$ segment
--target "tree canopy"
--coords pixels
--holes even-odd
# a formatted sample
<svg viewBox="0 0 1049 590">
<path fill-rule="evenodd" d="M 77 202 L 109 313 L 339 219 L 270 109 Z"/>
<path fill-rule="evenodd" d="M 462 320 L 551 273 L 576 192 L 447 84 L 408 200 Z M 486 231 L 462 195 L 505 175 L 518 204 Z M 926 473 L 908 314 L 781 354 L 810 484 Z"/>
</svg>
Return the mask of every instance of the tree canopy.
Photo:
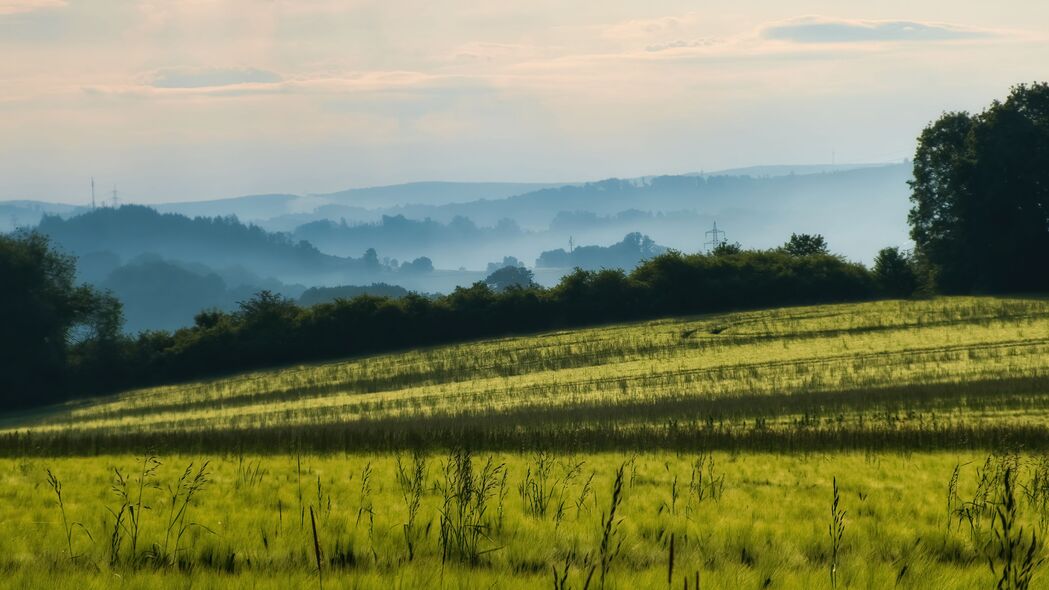
<svg viewBox="0 0 1049 590">
<path fill-rule="evenodd" d="M 1049 84 L 1016 85 L 1006 100 L 993 102 L 984 112 L 974 115 L 962 112 L 946 113 L 921 133 L 915 158 L 909 219 L 917 255 L 933 275 L 938 288 L 945 292 L 990 292 L 1043 291 L 1049 288 Z"/>
<path fill-rule="evenodd" d="M 79 346 L 81 351 L 104 352 L 107 344 L 118 340 L 122 320 L 120 304 L 112 296 L 75 283 L 75 260 L 52 249 L 48 239 L 39 233 L 0 234 L 0 276 L 4 277 L 4 288 L 0 289 L 0 358 L 5 362 L 0 374 L 0 401 L 7 406 L 38 404 L 62 399 L 73 368 L 80 363 L 70 354 L 72 346 Z"/>
<path fill-rule="evenodd" d="M 522 266 L 506 266 L 489 274 L 485 280 L 486 284 L 493 289 L 498 292 L 513 288 L 527 288 L 533 286 L 534 282 L 534 275 L 532 271 Z"/>
<path fill-rule="evenodd" d="M 829 249 L 825 239 L 822 235 L 816 234 L 800 234 L 792 233 L 791 237 L 781 248 L 782 251 L 793 256 L 828 255 Z"/>
</svg>

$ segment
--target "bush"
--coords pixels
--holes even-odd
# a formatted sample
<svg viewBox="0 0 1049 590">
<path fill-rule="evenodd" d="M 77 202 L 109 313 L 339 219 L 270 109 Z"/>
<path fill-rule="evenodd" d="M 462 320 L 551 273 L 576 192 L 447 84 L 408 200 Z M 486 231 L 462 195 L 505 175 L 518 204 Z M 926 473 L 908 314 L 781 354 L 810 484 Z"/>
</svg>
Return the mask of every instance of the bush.
<svg viewBox="0 0 1049 590">
<path fill-rule="evenodd" d="M 912 256 L 894 247 L 881 249 L 875 259 L 873 274 L 881 293 L 893 297 L 911 297 L 918 288 L 919 282 L 915 263 Z"/>
</svg>

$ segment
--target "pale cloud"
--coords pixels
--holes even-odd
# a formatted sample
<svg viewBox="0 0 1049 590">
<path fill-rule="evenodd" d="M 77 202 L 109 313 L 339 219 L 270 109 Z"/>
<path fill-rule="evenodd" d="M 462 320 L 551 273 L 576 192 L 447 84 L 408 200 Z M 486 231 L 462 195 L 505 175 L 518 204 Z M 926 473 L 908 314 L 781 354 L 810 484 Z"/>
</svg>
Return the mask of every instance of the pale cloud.
<svg viewBox="0 0 1049 590">
<path fill-rule="evenodd" d="M 535 57 L 544 54 L 549 54 L 552 48 L 548 47 L 545 48 L 533 45 L 486 42 L 471 42 L 459 46 L 452 53 L 453 58 L 457 60 L 492 62 L 497 61 L 518 60 Z"/>
<path fill-rule="evenodd" d="M 808 16 L 767 25 L 761 29 L 761 36 L 767 39 L 806 43 L 892 42 L 898 41 L 915 42 L 934 42 L 979 39 L 995 36 L 995 32 L 989 30 L 944 23 L 920 22 L 915 21 L 861 20 L 838 19 L 818 16 Z"/>
<path fill-rule="evenodd" d="M 277 73 L 257 68 L 244 67 L 222 68 L 217 67 L 193 68 L 182 67 L 158 70 L 149 76 L 149 84 L 158 88 L 197 88 L 220 87 L 235 85 L 258 85 L 273 84 L 281 81 L 282 77 Z"/>
<path fill-rule="evenodd" d="M 67 3 L 66 0 L 0 0 L 0 15 L 6 15 L 30 12 L 43 9 L 66 7 Z"/>
<path fill-rule="evenodd" d="M 694 13 L 682 14 L 684 15 L 666 16 L 657 18 L 628 20 L 608 26 L 603 30 L 603 36 L 612 39 L 626 39 L 647 38 L 655 35 L 674 34 L 686 29 L 698 22 L 698 15 Z"/>
<path fill-rule="evenodd" d="M 95 96 L 118 96 L 143 99 L 162 98 L 241 97 L 255 95 L 352 96 L 356 98 L 436 93 L 488 87 L 488 77 L 447 74 L 432 74 L 415 71 L 379 71 L 353 72 L 340 75 L 304 76 L 285 78 L 272 72 L 250 68 L 179 69 L 177 74 L 166 71 L 145 75 L 143 81 L 123 84 L 87 85 L 72 90 Z"/>
<path fill-rule="evenodd" d="M 651 44 L 646 46 L 645 50 L 649 52 L 658 52 L 671 50 L 703 48 L 716 46 L 720 42 L 715 39 L 699 39 L 690 41 L 680 40 L 671 41 L 671 42 Z"/>
</svg>

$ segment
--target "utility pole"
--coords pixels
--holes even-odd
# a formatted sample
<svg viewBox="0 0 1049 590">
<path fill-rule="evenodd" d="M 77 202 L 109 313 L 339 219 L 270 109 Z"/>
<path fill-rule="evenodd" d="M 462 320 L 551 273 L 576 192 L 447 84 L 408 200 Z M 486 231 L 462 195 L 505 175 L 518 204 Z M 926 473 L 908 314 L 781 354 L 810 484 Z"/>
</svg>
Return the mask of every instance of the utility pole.
<svg viewBox="0 0 1049 590">
<path fill-rule="evenodd" d="M 705 236 L 711 236 L 711 239 L 704 244 L 707 249 L 707 252 L 717 249 L 721 245 L 726 243 L 726 235 L 724 231 L 719 230 L 716 224 L 716 219 L 713 224 L 713 229 L 705 232 Z"/>
</svg>

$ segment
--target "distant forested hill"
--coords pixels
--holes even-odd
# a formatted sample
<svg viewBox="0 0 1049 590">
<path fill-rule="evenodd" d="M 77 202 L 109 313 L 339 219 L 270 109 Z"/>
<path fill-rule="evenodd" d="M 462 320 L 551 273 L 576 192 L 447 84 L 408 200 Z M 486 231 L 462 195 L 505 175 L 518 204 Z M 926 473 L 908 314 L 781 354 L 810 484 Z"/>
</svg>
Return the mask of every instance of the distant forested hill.
<svg viewBox="0 0 1049 590">
<path fill-rule="evenodd" d="M 536 268 L 580 268 L 585 270 L 618 269 L 631 270 L 645 260 L 666 252 L 666 248 L 658 245 L 646 235 L 635 232 L 627 235 L 619 242 L 606 247 L 592 245 L 576 247 L 570 250 L 560 249 L 543 252 L 536 261 Z"/>
<path fill-rule="evenodd" d="M 318 304 L 331 302 L 341 299 L 349 300 L 362 295 L 395 299 L 406 296 L 409 291 L 403 287 L 382 283 L 370 284 L 372 285 L 360 286 L 315 287 L 305 290 L 299 298 L 298 303 L 303 306 L 310 306 Z"/>
<path fill-rule="evenodd" d="M 20 227 L 29 227 L 37 225 L 44 215 L 55 215 L 68 216 L 80 213 L 88 209 L 67 204 L 25 200 L 17 200 L 0 202 L 0 232 L 8 232 Z"/>
<path fill-rule="evenodd" d="M 264 194 L 202 201 L 161 203 L 155 206 L 156 210 L 192 216 L 222 216 L 235 215 L 243 221 L 264 222 L 267 228 L 286 230 L 299 224 L 326 218 L 337 219 L 342 216 L 356 220 L 373 220 L 376 214 L 368 212 L 407 205 L 435 206 L 486 199 L 501 199 L 542 189 L 561 186 L 565 183 L 443 182 L 414 182 L 392 185 L 358 188 L 329 193 L 304 195 L 276 194 Z"/>
<path fill-rule="evenodd" d="M 401 258 L 417 256 L 424 254 L 431 255 L 436 251 L 441 251 L 471 248 L 494 242 L 505 242 L 522 236 L 522 229 L 512 220 L 507 219 L 499 220 L 493 227 L 480 227 L 468 218 L 456 217 L 446 224 L 429 219 L 415 220 L 406 218 L 402 215 L 392 216 L 384 215 L 377 223 L 346 224 L 345 220 L 338 221 L 324 220 L 308 223 L 298 227 L 293 233 L 294 238 L 307 241 L 326 252 L 343 255 L 373 248 L 385 255 Z"/>
<path fill-rule="evenodd" d="M 404 204 L 439 205 L 487 199 L 501 199 L 548 188 L 563 186 L 566 183 L 519 183 L 497 182 L 436 182 L 432 181 L 353 189 L 314 196 L 339 204 L 374 209 L 382 209 Z"/>
<path fill-rule="evenodd" d="M 499 200 L 483 200 L 432 207 L 408 206 L 397 208 L 409 217 L 429 216 L 439 220 L 447 220 L 457 216 L 465 216 L 480 224 L 490 224 L 504 218 L 513 219 L 524 226 L 546 226 L 559 211 L 589 211 L 602 215 L 614 214 L 629 209 L 660 211 L 688 209 L 711 211 L 727 208 L 755 208 L 796 211 L 818 204 L 836 203 L 859 205 L 873 200 L 898 202 L 901 194 L 906 207 L 907 182 L 911 171 L 909 163 L 825 173 L 776 176 L 659 176 L 636 180 L 610 179 L 589 183 L 549 188 Z"/>
<path fill-rule="evenodd" d="M 117 208 L 102 208 L 68 219 L 50 215 L 43 218 L 37 229 L 65 251 L 83 257 L 105 251 L 127 261 L 143 254 L 156 254 L 166 259 L 200 263 L 216 268 L 236 266 L 264 276 L 272 276 L 287 280 L 315 278 L 319 275 L 336 275 L 345 278 L 355 274 L 364 277 L 381 272 L 381 265 L 375 256 L 359 258 L 343 258 L 322 253 L 309 243 L 292 240 L 288 235 L 268 232 L 256 226 L 243 224 L 234 217 L 210 218 L 190 218 L 176 214 L 163 214 L 144 206 L 127 205 Z"/>
</svg>

